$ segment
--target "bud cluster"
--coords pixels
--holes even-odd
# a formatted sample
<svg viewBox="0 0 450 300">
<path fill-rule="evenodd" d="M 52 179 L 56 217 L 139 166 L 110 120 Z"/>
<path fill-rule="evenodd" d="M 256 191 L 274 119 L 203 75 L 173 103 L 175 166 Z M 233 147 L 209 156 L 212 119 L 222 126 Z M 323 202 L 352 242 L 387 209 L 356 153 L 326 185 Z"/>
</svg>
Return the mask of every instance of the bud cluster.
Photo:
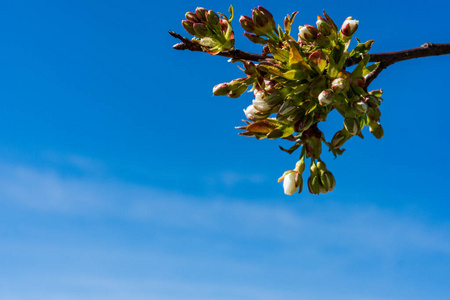
<svg viewBox="0 0 450 300">
<path fill-rule="evenodd" d="M 257 6 L 259 7 L 252 10 L 252 17 L 242 15 L 239 20 L 241 25 L 246 31 L 245 36 L 255 43 L 264 44 L 268 41 L 266 39 L 262 38 L 262 36 L 266 37 L 273 41 L 280 41 L 279 37 L 278 37 L 276 24 L 273 17 L 271 13 L 262 6 Z"/>
<path fill-rule="evenodd" d="M 221 17 L 213 11 L 198 6 L 195 12 L 188 12 L 185 14 L 186 20 L 182 20 L 182 25 L 189 34 L 194 35 L 193 41 L 198 43 L 202 47 L 204 51 L 213 54 L 217 54 L 223 51 L 234 49 L 234 33 L 231 25 L 231 21 L 233 18 L 233 9 L 231 5 L 230 10 L 232 16 L 228 18 L 220 13 Z"/>
<path fill-rule="evenodd" d="M 301 148 L 300 165 L 293 170 L 287 171 L 282 177 L 285 193 L 290 195 L 301 190 L 302 176 L 306 157 L 311 159 L 311 175 L 308 180 L 308 188 L 311 194 L 325 193 L 334 189 L 335 179 L 320 157 L 323 143 L 335 156 L 343 153 L 342 145 L 354 136 L 363 137 L 362 130 L 367 125 L 375 138 L 381 138 L 384 133 L 379 121 L 382 90 L 367 92 L 366 77 L 376 68 L 378 64 L 369 65 L 369 51 L 374 41 L 359 42 L 353 50 L 349 51 L 350 42 L 360 23 L 349 16 L 339 28 L 325 12 L 317 18 L 316 26 L 307 24 L 299 27 L 297 40 L 291 36 L 291 27 L 297 12 L 284 18 L 284 28 L 277 26 L 271 13 L 261 6 L 252 10 L 252 17 L 241 16 L 239 22 L 245 31 L 244 35 L 254 43 L 264 45 L 262 53 L 267 57 L 256 64 L 242 59 L 235 59 L 231 61 L 243 63 L 247 77 L 216 85 L 213 90 L 214 95 L 226 95 L 232 98 L 237 98 L 250 88 L 254 96 L 252 103 L 244 110 L 247 125 L 236 128 L 244 130 L 240 135 L 271 139 L 284 138 L 296 143 L 289 149 L 281 149 L 289 153 Z M 231 27 L 228 19 L 219 19 L 219 23 L 227 23 L 227 28 L 217 31 L 216 18 L 208 17 L 212 12 L 197 7 L 196 12 L 186 14 L 187 19 L 183 24 L 188 31 L 200 39 L 208 38 L 215 39 L 218 32 L 228 31 Z M 326 121 L 328 114 L 333 110 L 339 111 L 343 118 L 343 127 L 335 133 L 328 143 L 319 127 L 318 123 Z M 348 58 L 358 59 L 360 63 L 350 72 L 344 69 Z M 219 48 L 215 46 L 209 50 Z"/>
<path fill-rule="evenodd" d="M 324 162 L 319 159 L 317 163 L 312 159 L 310 169 L 311 174 L 308 180 L 308 189 L 311 194 L 318 194 L 322 193 L 324 194 L 330 191 L 333 191 L 336 183 L 333 174 L 329 171 L 328 171 Z"/>
</svg>

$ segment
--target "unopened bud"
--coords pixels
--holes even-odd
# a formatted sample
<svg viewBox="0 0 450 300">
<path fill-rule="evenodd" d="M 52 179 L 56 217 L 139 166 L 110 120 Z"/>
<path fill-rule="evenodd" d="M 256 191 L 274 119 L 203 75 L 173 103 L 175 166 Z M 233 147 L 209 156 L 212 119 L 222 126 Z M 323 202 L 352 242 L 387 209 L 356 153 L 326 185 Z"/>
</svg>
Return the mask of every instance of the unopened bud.
<svg viewBox="0 0 450 300">
<path fill-rule="evenodd" d="M 256 67 L 254 63 L 249 61 L 244 61 L 244 65 L 245 69 L 244 71 L 246 75 L 252 76 L 253 75 L 256 73 Z"/>
<path fill-rule="evenodd" d="M 336 92 L 341 92 L 347 89 L 348 87 L 348 82 L 343 78 L 337 78 L 333 80 L 331 84 L 331 88 Z"/>
<path fill-rule="evenodd" d="M 201 22 L 200 20 L 194 12 L 187 12 L 185 15 L 186 19 L 195 23 L 199 23 Z"/>
<path fill-rule="evenodd" d="M 241 85 L 241 86 L 236 89 L 232 89 L 227 95 L 231 98 L 237 98 L 239 97 L 247 90 L 248 86 L 244 84 Z"/>
<path fill-rule="evenodd" d="M 213 93 L 216 97 L 217 96 L 227 95 L 230 91 L 230 89 L 227 83 L 222 83 L 215 85 L 213 89 Z"/>
<path fill-rule="evenodd" d="M 285 116 L 289 115 L 289 113 L 293 112 L 297 107 L 294 105 L 292 100 L 288 100 L 286 101 L 285 101 L 278 111 L 279 115 Z"/>
<path fill-rule="evenodd" d="M 327 170 L 328 171 L 321 172 L 320 177 L 321 182 L 324 187 L 326 190 L 327 191 L 331 191 L 334 189 L 335 185 L 335 179 L 331 172 Z"/>
<path fill-rule="evenodd" d="M 272 30 L 276 30 L 276 25 L 273 16 L 268 10 L 261 6 L 258 6 L 258 10 L 259 10 L 261 14 L 265 16 L 266 19 L 267 17 L 268 23 L 271 27 Z"/>
<path fill-rule="evenodd" d="M 355 112 L 356 113 L 359 115 L 361 115 L 366 114 L 368 110 L 368 106 L 365 102 L 360 100 L 356 102 L 352 105 Z"/>
<path fill-rule="evenodd" d="M 244 83 L 245 79 L 246 78 L 237 78 L 239 79 L 235 79 L 228 83 L 228 87 L 229 85 L 230 90 L 234 90 L 239 88 Z"/>
<path fill-rule="evenodd" d="M 304 109 L 300 108 L 296 108 L 287 118 L 287 122 L 288 121 L 293 124 L 294 124 L 304 117 L 305 112 Z"/>
<path fill-rule="evenodd" d="M 352 17 L 348 17 L 344 22 L 342 25 L 341 30 L 341 32 L 344 36 L 349 37 L 350 37 L 354 34 L 358 27 L 359 22 L 358 20 L 354 20 Z"/>
<path fill-rule="evenodd" d="M 350 135 L 354 136 L 355 135 L 360 131 L 360 127 L 358 121 L 354 118 L 346 118 L 344 121 L 344 127 Z"/>
<path fill-rule="evenodd" d="M 270 95 L 265 99 L 267 104 L 272 107 L 274 107 L 282 103 L 284 99 L 282 95 L 279 93 L 277 92 Z"/>
<path fill-rule="evenodd" d="M 204 9 L 206 8 L 201 7 L 197 7 L 195 13 L 197 15 L 198 19 L 199 19 L 203 22 L 205 22 L 207 19 L 206 15 L 207 15 L 208 10 Z"/>
<path fill-rule="evenodd" d="M 313 27 L 315 26 L 308 25 L 303 26 L 305 27 L 300 26 L 299 29 L 299 35 L 298 33 L 299 38 L 307 42 L 312 42 L 316 39 L 318 32 L 317 28 Z"/>
<path fill-rule="evenodd" d="M 187 32 L 192 35 L 196 35 L 197 34 L 193 27 L 194 26 L 194 22 L 193 22 L 189 20 L 183 20 L 182 23 L 182 25 Z"/>
<path fill-rule="evenodd" d="M 332 25 L 324 18 L 318 15 L 316 24 L 319 31 L 325 36 L 329 36 L 332 32 Z"/>
<path fill-rule="evenodd" d="M 194 23 L 193 28 L 196 34 L 195 35 L 200 38 L 202 38 L 210 35 L 211 33 L 211 32 L 207 26 L 202 23 Z"/>
<path fill-rule="evenodd" d="M 303 158 L 297 162 L 295 168 L 296 172 L 297 170 L 301 175 L 305 169 L 305 161 Z"/>
<path fill-rule="evenodd" d="M 341 147 L 346 141 L 348 137 L 344 130 L 339 130 L 333 137 L 330 144 L 331 144 L 332 148 L 336 149 Z"/>
<path fill-rule="evenodd" d="M 245 30 L 251 33 L 254 33 L 255 29 L 255 24 L 254 24 L 252 19 L 251 18 L 247 16 L 241 15 L 239 21 L 241 25 L 244 29 Z"/>
<path fill-rule="evenodd" d="M 265 28 L 269 21 L 268 18 L 257 9 L 255 8 L 256 9 L 252 9 L 252 19 L 254 24 L 261 29 L 264 28 Z"/>
<path fill-rule="evenodd" d="M 320 180 L 320 184 L 323 188 L 324 189 L 320 192 L 324 193 L 328 192 L 328 190 L 330 186 L 331 182 L 328 177 L 325 173 L 326 172 L 321 172 L 319 176 Z"/>
<path fill-rule="evenodd" d="M 371 108 L 378 108 L 381 103 L 379 99 L 375 96 L 373 95 L 369 95 L 364 98 L 365 103 Z"/>
<path fill-rule="evenodd" d="M 307 114 L 299 121 L 295 124 L 295 128 L 294 126 L 296 132 L 302 132 L 308 129 L 313 125 L 314 121 L 314 117 L 309 114 Z"/>
<path fill-rule="evenodd" d="M 327 170 L 326 165 L 323 161 L 319 160 L 316 165 L 318 170 L 324 172 Z"/>
<path fill-rule="evenodd" d="M 248 38 L 248 39 L 254 43 L 264 45 L 267 43 L 267 40 L 257 35 L 249 33 L 250 32 L 245 32 L 243 35 Z"/>
<path fill-rule="evenodd" d="M 325 106 L 330 104 L 332 102 L 334 94 L 333 90 L 329 89 L 326 89 L 320 93 L 318 97 L 319 103 L 321 106 Z"/>
<path fill-rule="evenodd" d="M 308 180 L 308 188 L 310 193 L 313 194 L 318 194 L 320 193 L 319 188 L 320 180 L 318 175 L 311 175 Z"/>
<path fill-rule="evenodd" d="M 220 20 L 218 16 L 214 11 L 210 10 L 209 10 L 206 15 L 207 21 L 211 26 L 215 27 L 219 26 Z"/>
</svg>

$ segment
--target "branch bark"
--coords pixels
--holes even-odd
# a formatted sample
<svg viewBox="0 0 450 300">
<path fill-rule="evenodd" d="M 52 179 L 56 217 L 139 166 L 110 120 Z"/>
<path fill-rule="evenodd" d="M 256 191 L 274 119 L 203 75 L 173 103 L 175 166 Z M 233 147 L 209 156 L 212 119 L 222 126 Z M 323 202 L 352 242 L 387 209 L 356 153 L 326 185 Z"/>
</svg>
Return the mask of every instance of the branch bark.
<svg viewBox="0 0 450 300">
<path fill-rule="evenodd" d="M 259 61 L 264 60 L 268 58 L 273 58 L 270 56 L 260 55 L 239 50 L 238 48 L 234 50 L 226 51 L 218 53 L 217 55 L 231 58 L 236 59 L 248 60 L 253 61 Z M 203 52 L 202 48 L 196 43 L 188 39 L 173 31 L 169 31 L 169 34 L 181 41 L 181 43 L 176 44 L 172 47 L 177 50 L 183 50 L 198 51 Z"/>
<path fill-rule="evenodd" d="M 370 62 L 379 62 L 380 64 L 376 69 L 366 76 L 366 86 L 368 86 L 381 72 L 389 66 L 395 63 L 406 60 L 417 58 L 450 54 L 450 43 L 424 43 L 422 46 L 410 49 L 400 51 L 370 54 Z M 256 61 L 264 60 L 273 57 L 271 56 L 261 55 L 247 52 L 236 49 L 235 50 L 225 51 L 216 55 L 237 59 Z M 169 30 L 169 34 L 182 41 L 172 47 L 177 50 L 203 51 L 199 45 L 175 32 Z M 357 64 L 362 58 L 350 58 L 345 62 L 347 67 Z"/>
</svg>

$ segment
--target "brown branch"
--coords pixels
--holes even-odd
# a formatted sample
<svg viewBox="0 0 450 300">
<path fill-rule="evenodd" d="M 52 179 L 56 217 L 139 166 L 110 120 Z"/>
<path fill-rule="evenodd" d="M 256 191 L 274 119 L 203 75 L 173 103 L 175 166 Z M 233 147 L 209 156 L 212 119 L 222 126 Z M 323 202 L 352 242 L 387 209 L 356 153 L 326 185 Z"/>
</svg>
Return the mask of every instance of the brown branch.
<svg viewBox="0 0 450 300">
<path fill-rule="evenodd" d="M 218 53 L 217 55 L 231 58 L 236 59 L 248 60 L 253 61 L 257 61 L 264 60 L 268 58 L 273 58 L 270 56 L 266 56 L 247 52 L 236 49 L 234 50 L 226 51 Z M 177 50 L 184 50 L 197 51 L 204 52 L 200 45 L 188 39 L 173 31 L 169 31 L 169 34 L 178 39 L 181 40 L 181 43 L 176 44 L 172 47 Z"/>
<path fill-rule="evenodd" d="M 422 45 L 422 46 L 410 49 L 394 52 L 378 53 L 370 54 L 370 62 L 380 62 L 380 65 L 376 69 L 366 76 L 366 87 L 385 69 L 389 66 L 397 62 L 417 58 L 450 54 L 450 44 L 440 43 L 442 44 L 426 43 Z M 256 61 L 264 60 L 273 57 L 251 53 L 235 49 L 236 50 L 225 51 L 216 55 L 238 59 Z M 174 49 L 178 50 L 203 51 L 200 45 L 172 31 L 168 33 L 182 42 L 173 46 Z M 357 64 L 362 58 L 349 58 L 346 62 L 346 67 L 347 67 Z"/>
<path fill-rule="evenodd" d="M 440 44 L 426 43 L 422 45 L 422 46 L 410 49 L 399 51 L 394 52 L 378 53 L 370 54 L 370 62 L 379 62 L 385 65 L 385 67 L 397 62 L 405 60 L 424 57 L 435 56 L 450 54 L 450 44 Z M 347 60 L 346 66 L 350 66 L 358 63 L 362 59 L 358 58 L 352 58 Z"/>
<path fill-rule="evenodd" d="M 426 43 L 421 46 L 416 48 L 401 51 L 386 53 L 379 53 L 371 54 L 370 61 L 379 62 L 381 63 L 374 71 L 367 75 L 366 80 L 366 86 L 368 86 L 381 72 L 389 66 L 397 62 L 410 59 L 450 54 L 450 44 L 440 44 Z"/>
</svg>

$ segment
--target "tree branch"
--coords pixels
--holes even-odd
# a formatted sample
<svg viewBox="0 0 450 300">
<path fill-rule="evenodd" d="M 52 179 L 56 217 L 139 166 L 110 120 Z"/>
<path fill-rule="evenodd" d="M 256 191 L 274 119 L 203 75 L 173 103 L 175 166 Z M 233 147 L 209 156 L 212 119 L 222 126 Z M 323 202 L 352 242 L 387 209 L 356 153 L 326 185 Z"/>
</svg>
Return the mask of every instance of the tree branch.
<svg viewBox="0 0 450 300">
<path fill-rule="evenodd" d="M 231 58 L 236 59 L 248 60 L 253 61 L 258 61 L 267 59 L 273 57 L 251 53 L 236 49 L 234 50 L 226 51 L 218 53 L 217 55 Z M 169 34 L 178 39 L 181 40 L 181 43 L 176 44 L 172 47 L 177 50 L 183 50 L 198 51 L 203 52 L 201 46 L 194 42 L 188 39 L 173 31 L 169 31 Z"/>
<path fill-rule="evenodd" d="M 368 86 L 381 72 L 389 66 L 397 62 L 417 58 L 450 54 L 450 43 L 441 43 L 437 44 L 431 43 L 424 43 L 422 46 L 410 49 L 400 51 L 370 54 L 370 62 L 380 62 L 380 65 L 376 69 L 366 76 L 366 86 Z M 235 50 L 225 51 L 216 55 L 237 59 L 256 61 L 264 60 L 273 57 L 251 53 L 235 49 Z M 203 52 L 202 48 L 196 43 L 188 39 L 173 31 L 169 31 L 169 34 L 181 41 L 181 43 L 176 44 L 172 47 L 177 50 L 186 50 Z M 349 58 L 346 62 L 346 67 L 347 67 L 357 64 L 362 58 Z"/>
<path fill-rule="evenodd" d="M 406 60 L 417 58 L 450 54 L 450 44 L 446 44 L 442 43 L 440 44 L 426 43 L 422 45 L 422 46 L 410 49 L 400 51 L 383 53 L 378 53 L 370 54 L 370 62 L 380 62 L 380 65 L 376 69 L 366 76 L 366 86 L 368 86 L 381 72 L 389 66 L 395 63 Z M 348 60 L 345 65 L 349 66 L 358 63 L 359 60 Z"/>
</svg>

